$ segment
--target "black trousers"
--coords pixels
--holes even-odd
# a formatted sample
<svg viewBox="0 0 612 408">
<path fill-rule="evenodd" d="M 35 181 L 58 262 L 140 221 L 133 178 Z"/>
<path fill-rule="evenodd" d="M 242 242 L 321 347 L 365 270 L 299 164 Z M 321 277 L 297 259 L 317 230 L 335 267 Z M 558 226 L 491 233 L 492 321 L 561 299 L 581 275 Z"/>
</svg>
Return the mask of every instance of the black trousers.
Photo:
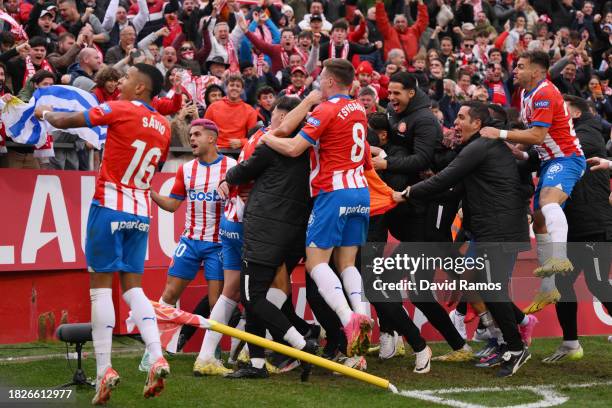
<svg viewBox="0 0 612 408">
<path fill-rule="evenodd" d="M 484 269 L 477 274 L 478 282 L 498 283 L 501 290 L 489 291 L 481 291 L 480 294 L 492 316 L 502 333 L 505 341 L 510 351 L 521 351 L 524 347 L 517 325 L 523 319 L 524 315 L 516 305 L 510 300 L 508 290 L 508 282 L 515 265 L 518 251 L 505 251 L 498 245 L 491 248 L 478 248 L 477 251 L 478 256 L 487 256 L 487 261 Z"/>
<path fill-rule="evenodd" d="M 573 273 L 565 276 L 557 275 L 555 279 L 556 286 L 562 297 L 555 306 L 558 320 L 563 332 L 564 341 L 578 340 L 577 317 L 577 301 L 574 286 L 575 281 L 580 273 L 584 271 L 584 277 L 589 290 L 604 306 L 609 314 L 612 315 L 612 286 L 609 280 L 609 274 L 611 262 L 611 253 L 612 243 L 606 242 L 604 236 L 595 235 L 595 236 L 585 238 L 584 244 L 568 243 L 568 256 L 575 268 Z"/>
<path fill-rule="evenodd" d="M 444 338 L 453 350 L 461 349 L 466 343 L 452 323 L 445 309 L 435 299 L 431 290 L 413 291 L 410 294 L 410 299 L 414 306 L 418 308 L 426 317 L 432 325 Z M 391 231 L 395 238 L 403 242 L 427 242 L 427 228 L 429 228 L 426 217 L 403 217 L 395 218 L 402 213 L 395 214 L 391 212 L 386 214 L 387 224 L 400 226 Z M 425 280 L 430 282 L 434 279 L 435 270 L 426 270 L 422 269 L 410 277 L 419 288 L 420 281 Z"/>
<path fill-rule="evenodd" d="M 246 331 L 261 337 L 265 337 L 265 330 L 269 330 L 275 341 L 282 341 L 285 334 L 292 326 L 289 320 L 276 306 L 266 299 L 266 295 L 276 275 L 277 267 L 258 264 L 243 260 L 241 272 L 241 300 L 245 308 L 246 314 Z M 260 347 L 251 344 L 249 347 L 249 353 L 252 358 L 264 358 L 264 350 Z"/>
<path fill-rule="evenodd" d="M 380 331 L 387 333 L 392 333 L 396 331 L 405 338 L 415 352 L 422 351 L 426 346 L 426 342 L 420 334 L 420 332 L 406 311 L 403 306 L 401 297 L 392 297 L 388 301 L 382 302 L 371 301 L 371 303 L 374 307 L 378 316 Z M 387 242 L 388 232 L 385 216 L 384 215 L 371 217 L 369 227 L 367 252 L 363 253 L 365 259 L 372 259 L 373 257 L 382 256 L 385 247 L 383 243 Z M 361 272 L 361 250 L 357 257 L 358 264 L 358 268 Z M 372 287 L 372 282 L 365 282 L 366 287 Z M 381 245 L 371 244 L 373 243 L 381 243 Z M 370 279 L 375 277 L 369 276 Z"/>
</svg>

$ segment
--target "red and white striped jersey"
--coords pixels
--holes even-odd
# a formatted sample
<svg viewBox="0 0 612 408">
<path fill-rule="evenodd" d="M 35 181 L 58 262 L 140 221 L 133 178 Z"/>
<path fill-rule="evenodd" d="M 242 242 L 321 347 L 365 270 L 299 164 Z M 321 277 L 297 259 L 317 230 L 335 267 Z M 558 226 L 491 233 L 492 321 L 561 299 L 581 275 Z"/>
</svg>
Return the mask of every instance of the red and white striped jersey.
<svg viewBox="0 0 612 408">
<path fill-rule="evenodd" d="M 549 128 L 542 144 L 535 146 L 541 160 L 546 161 L 554 158 L 567 157 L 572 155 L 583 156 L 582 148 L 573 127 L 573 123 L 566 104 L 560 92 L 552 82 L 544 79 L 530 92 L 522 91 L 521 106 L 521 118 L 527 127 L 539 126 Z"/>
<path fill-rule="evenodd" d="M 107 136 L 102 163 L 96 184 L 94 202 L 107 208 L 150 218 L 150 182 L 159 163 L 165 160 L 170 142 L 171 132 L 168 120 L 144 102 L 136 101 L 112 101 L 95 107 L 84 113 L 87 124 L 91 126 L 108 125 Z"/>
<path fill-rule="evenodd" d="M 236 222 L 242 222 L 244 213 L 245 204 L 240 196 L 240 194 L 250 191 L 254 183 L 253 181 L 246 184 L 231 187 L 229 196 L 225 206 L 224 213 L 225 218 L 229 221 Z M 251 157 L 261 138 L 268 130 L 267 128 L 261 128 L 254 133 L 244 145 L 238 158 L 237 164 Z"/>
<path fill-rule="evenodd" d="M 184 236 L 190 239 L 212 242 L 220 242 L 219 227 L 223 206 L 223 201 L 217 191 L 218 186 L 220 181 L 225 179 L 226 171 L 236 165 L 235 159 L 220 155 L 213 163 L 204 163 L 195 159 L 186 163 L 179 167 L 170 196 L 180 200 L 187 200 Z"/>
<path fill-rule="evenodd" d="M 300 130 L 299 134 L 312 144 L 310 184 L 311 196 L 314 197 L 321 192 L 329 192 L 343 189 L 367 187 L 367 181 L 364 174 L 365 146 L 367 123 L 365 108 L 357 101 L 346 95 L 335 95 L 319 105 L 315 109 L 308 118 L 305 126 Z"/>
</svg>

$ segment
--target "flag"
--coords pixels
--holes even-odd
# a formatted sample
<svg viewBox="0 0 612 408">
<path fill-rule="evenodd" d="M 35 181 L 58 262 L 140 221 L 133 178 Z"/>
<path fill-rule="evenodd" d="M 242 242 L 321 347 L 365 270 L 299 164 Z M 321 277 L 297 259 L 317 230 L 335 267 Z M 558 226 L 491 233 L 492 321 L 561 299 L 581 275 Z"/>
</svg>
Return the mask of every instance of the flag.
<svg viewBox="0 0 612 408">
<path fill-rule="evenodd" d="M 16 21 L 8 14 L 0 9 L 0 19 L 4 21 L 9 24 L 11 28 L 10 32 L 14 35 L 16 43 L 24 40 L 28 40 L 28 37 L 21 24 Z"/>
<path fill-rule="evenodd" d="M 38 120 L 34 115 L 35 108 L 42 105 L 51 106 L 55 112 L 82 112 L 99 105 L 96 97 L 92 94 L 72 86 L 55 85 L 49 87 L 36 89 L 29 103 L 25 103 L 14 96 L 2 109 L 2 120 L 5 125 L 7 135 L 16 142 L 41 147 L 47 142 L 47 134 L 57 130 L 47 122 Z M 106 125 L 90 128 L 61 129 L 64 132 L 71 133 L 92 144 L 95 148 L 99 149 L 106 139 L 107 131 Z"/>
<path fill-rule="evenodd" d="M 178 338 L 182 328 L 185 325 L 193 326 L 198 328 L 209 329 L 211 326 L 207 319 L 201 316 L 183 311 L 170 306 L 163 305 L 157 302 L 151 301 L 156 314 L 157 323 L 160 334 L 160 340 L 162 348 L 172 353 L 176 353 Z M 131 310 L 126 320 L 126 324 L 128 332 L 132 332 L 136 325 Z"/>
</svg>

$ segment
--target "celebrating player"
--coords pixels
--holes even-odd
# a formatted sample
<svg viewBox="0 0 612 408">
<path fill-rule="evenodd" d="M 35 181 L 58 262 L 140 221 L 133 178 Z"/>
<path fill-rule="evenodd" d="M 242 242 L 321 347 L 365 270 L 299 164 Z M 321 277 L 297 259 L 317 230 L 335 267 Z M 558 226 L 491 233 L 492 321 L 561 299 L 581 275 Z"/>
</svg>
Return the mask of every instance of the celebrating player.
<svg viewBox="0 0 612 408">
<path fill-rule="evenodd" d="M 220 236 L 220 223 L 223 199 L 217 192 L 217 187 L 225 177 L 227 171 L 237 163 L 234 159 L 218 154 L 217 145 L 218 127 L 213 121 L 206 119 L 197 119 L 191 122 L 190 141 L 195 159 L 182 165 L 177 172 L 173 188 L 169 197 L 165 197 L 152 190 L 151 197 L 161 208 L 174 213 L 184 200 L 187 200 L 185 230 L 176 249 L 169 269 L 167 283 L 159 303 L 174 306 L 187 286 L 195 277 L 203 262 L 205 275 L 208 286 L 208 296 L 212 310 L 218 302 L 224 303 L 221 307 L 227 306 L 230 316 L 236 306 L 236 299 L 231 299 L 220 293 L 223 287 L 224 277 L 222 261 L 222 248 Z M 197 361 L 193 372 L 199 374 Z M 215 361 L 216 365 L 222 364 Z"/>
<path fill-rule="evenodd" d="M 144 64 L 134 64 L 120 82 L 121 100 L 106 103 L 85 112 L 68 113 L 54 112 L 52 107 L 40 106 L 36 108 L 35 116 L 60 129 L 108 125 L 106 146 L 88 219 L 85 255 L 90 277 L 92 335 L 96 357 L 97 375 L 96 393 L 92 401 L 94 405 L 105 404 L 119 381 L 119 376 L 111 365 L 112 332 L 115 325 L 115 312 L 112 297 L 113 273 L 118 270 L 123 291 L 123 298 L 130 308 L 150 356 L 151 365 L 143 391 L 145 398 L 157 396 L 163 390 L 165 379 L 170 372 L 168 363 L 162 355 L 159 332 L 153 307 L 143 291 L 141 283 L 147 246 L 150 212 L 150 182 L 160 161 L 166 156 L 171 137 L 169 121 L 151 107 L 151 100 L 161 91 L 163 77 L 155 67 Z"/>
<path fill-rule="evenodd" d="M 362 285 L 360 273 L 355 267 L 355 259 L 359 246 L 365 243 L 368 229 L 370 198 L 364 173 L 365 142 L 367 123 L 365 108 L 347 95 L 354 79 L 354 69 L 349 61 L 334 58 L 325 61 L 320 83 L 322 96 L 325 101 L 315 108 L 297 137 L 291 138 L 278 138 L 273 131 L 262 137 L 262 141 L 281 154 L 296 157 L 312 146 L 310 179 L 311 195 L 315 199 L 308 226 L 306 240 L 306 268 L 328 305 L 336 312 L 344 327 L 348 343 L 347 352 L 348 357 L 356 354 L 363 355 L 367 350 L 371 334 L 371 321 L 366 315 L 366 303 L 362 302 Z M 328 264 L 333 253 L 334 263 L 342 278 L 342 282 Z M 350 307 L 342 290 L 343 285 L 350 301 Z"/>
<path fill-rule="evenodd" d="M 535 214 L 534 229 L 539 244 L 549 241 L 553 243 L 552 251 L 544 256 L 547 261 L 533 272 L 537 277 L 548 277 L 558 273 L 570 273 L 574 267 L 567 257 L 566 247 L 568 227 L 566 218 L 561 207 L 569 197 L 574 186 L 582 176 L 586 167 L 586 162 L 567 107 L 560 92 L 546 77 L 550 62 L 548 54 L 541 51 L 531 51 L 522 54 L 514 71 L 517 81 L 522 88 L 521 117 L 529 129 L 509 131 L 486 127 L 481 130 L 481 136 L 489 138 L 498 138 L 527 145 L 535 145 L 541 160 L 541 168 L 539 180 L 534 199 Z"/>
</svg>

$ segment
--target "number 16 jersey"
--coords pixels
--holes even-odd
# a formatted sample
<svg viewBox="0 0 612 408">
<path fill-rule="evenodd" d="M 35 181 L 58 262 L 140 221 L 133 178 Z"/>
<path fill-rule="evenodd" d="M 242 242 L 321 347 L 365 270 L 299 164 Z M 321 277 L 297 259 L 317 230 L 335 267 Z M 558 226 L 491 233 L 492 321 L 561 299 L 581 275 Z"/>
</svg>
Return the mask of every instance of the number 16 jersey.
<svg viewBox="0 0 612 408">
<path fill-rule="evenodd" d="M 136 101 L 112 101 L 100 105 L 85 112 L 86 123 L 90 126 L 108 125 L 107 136 L 100 172 L 97 179 L 94 197 L 94 203 L 107 208 L 141 216 L 150 217 L 150 182 L 159 163 L 165 159 L 170 144 L 171 132 L 167 119 L 144 102 Z"/>
<path fill-rule="evenodd" d="M 365 109 L 360 103 L 345 95 L 335 95 L 316 107 L 307 120 L 306 124 L 301 130 L 299 134 L 312 144 L 311 159 L 310 189 L 312 198 L 320 193 L 353 188 L 363 188 L 368 186 L 364 173 L 365 151 L 365 143 L 367 131 L 367 119 Z"/>
</svg>

